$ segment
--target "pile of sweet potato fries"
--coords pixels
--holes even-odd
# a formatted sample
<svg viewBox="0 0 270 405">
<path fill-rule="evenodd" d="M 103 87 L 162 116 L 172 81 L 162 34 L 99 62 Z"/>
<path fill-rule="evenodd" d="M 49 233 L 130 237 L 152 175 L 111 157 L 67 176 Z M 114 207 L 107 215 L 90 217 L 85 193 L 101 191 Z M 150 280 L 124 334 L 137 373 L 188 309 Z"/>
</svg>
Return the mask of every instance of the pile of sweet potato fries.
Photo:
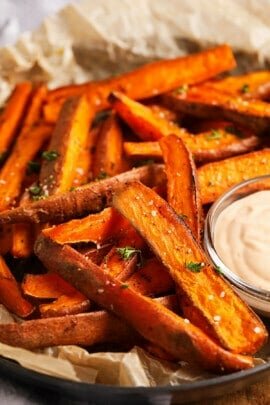
<svg viewBox="0 0 270 405">
<path fill-rule="evenodd" d="M 264 135 L 270 124 L 270 71 L 256 72 L 241 76 L 220 76 L 236 66 L 231 49 L 226 44 L 191 56 L 155 62 L 118 77 L 79 85 L 73 85 L 48 91 L 45 85 L 34 85 L 29 82 L 17 84 L 0 117 L 0 147 L 1 159 L 0 182 L 0 301 L 11 312 L 22 318 L 23 322 L 0 325 L 0 342 L 31 349 L 68 344 L 90 347 L 92 351 L 101 344 L 115 345 L 120 349 L 136 343 L 160 358 L 199 364 L 204 368 L 216 372 L 229 372 L 253 367 L 253 356 L 266 341 L 267 332 L 262 322 L 235 293 L 216 268 L 210 264 L 202 248 L 204 214 L 211 203 L 232 185 L 249 178 L 270 173 L 270 153 Z"/>
</svg>

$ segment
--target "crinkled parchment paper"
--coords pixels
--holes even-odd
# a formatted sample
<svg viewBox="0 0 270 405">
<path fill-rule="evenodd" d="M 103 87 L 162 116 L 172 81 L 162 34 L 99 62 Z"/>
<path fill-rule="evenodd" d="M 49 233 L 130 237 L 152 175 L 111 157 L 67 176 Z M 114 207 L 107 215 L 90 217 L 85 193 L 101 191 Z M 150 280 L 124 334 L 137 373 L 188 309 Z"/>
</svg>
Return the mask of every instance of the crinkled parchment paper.
<svg viewBox="0 0 270 405">
<path fill-rule="evenodd" d="M 239 57 L 241 70 L 249 70 L 268 65 L 270 52 L 270 31 L 268 10 L 270 6 L 270 0 L 214 0 L 135 0 L 82 0 L 82 2 L 67 6 L 56 15 L 46 19 L 36 31 L 23 34 L 14 46 L 6 46 L 0 50 L 0 105 L 8 97 L 15 83 L 26 79 L 34 81 L 47 81 L 50 88 L 72 83 L 80 83 L 88 80 L 101 78 L 129 70 L 150 60 L 179 56 L 215 44 L 230 43 Z M 152 386 L 169 384 L 173 385 L 208 377 L 209 375 L 185 364 L 172 364 L 160 361 L 150 356 L 140 348 L 135 347 L 128 353 L 89 353 L 84 349 L 74 346 L 55 347 L 33 352 L 0 344 L 0 355 L 17 361 L 24 367 L 52 376 L 65 378 L 72 381 L 93 382 L 126 386 Z M 19 321 L 7 312 L 4 307 L 0 305 L 0 323 Z"/>
</svg>

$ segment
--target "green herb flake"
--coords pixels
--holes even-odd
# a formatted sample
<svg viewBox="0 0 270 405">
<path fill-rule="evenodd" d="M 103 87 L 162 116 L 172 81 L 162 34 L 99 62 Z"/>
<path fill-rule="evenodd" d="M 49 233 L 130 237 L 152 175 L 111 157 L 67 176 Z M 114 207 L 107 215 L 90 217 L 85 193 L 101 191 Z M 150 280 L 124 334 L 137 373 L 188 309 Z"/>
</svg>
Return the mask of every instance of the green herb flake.
<svg viewBox="0 0 270 405">
<path fill-rule="evenodd" d="M 243 94 L 246 94 L 250 92 L 250 88 L 249 84 L 242 84 L 244 85 L 240 88 L 240 92 Z"/>
<path fill-rule="evenodd" d="M 185 267 L 192 272 L 197 273 L 199 273 L 204 266 L 206 264 L 199 262 L 200 263 L 190 262 L 185 264 Z"/>
<path fill-rule="evenodd" d="M 29 161 L 27 165 L 27 174 L 38 173 L 39 173 L 41 165 L 39 162 L 33 161 Z"/>
<path fill-rule="evenodd" d="M 117 248 L 116 250 L 117 252 L 123 260 L 128 260 L 136 254 L 136 253 L 141 254 L 141 251 L 132 247 L 128 246 L 127 246 L 123 248 Z"/>
<path fill-rule="evenodd" d="M 217 273 L 221 275 L 222 275 L 222 271 L 220 267 L 219 266 L 215 266 L 214 269 L 216 272 Z"/>
<path fill-rule="evenodd" d="M 243 138 L 244 137 L 243 132 L 234 126 L 233 125 L 229 125 L 224 128 L 226 132 L 230 133 L 231 134 L 235 135 L 240 138 Z"/>
<path fill-rule="evenodd" d="M 222 133 L 220 131 L 213 129 L 208 135 L 207 133 L 206 139 L 211 140 L 221 139 L 222 137 Z"/>
<path fill-rule="evenodd" d="M 129 285 L 127 284 L 121 284 L 120 288 L 123 289 L 125 289 L 129 288 Z"/>
<path fill-rule="evenodd" d="M 179 214 L 179 217 L 183 220 L 187 220 L 188 218 L 188 216 L 184 214 Z"/>
<path fill-rule="evenodd" d="M 40 186 L 31 186 L 29 189 L 29 191 L 32 196 L 36 196 L 41 194 L 42 190 Z"/>
<path fill-rule="evenodd" d="M 49 151 L 44 151 L 42 154 L 42 158 L 48 161 L 54 161 L 59 155 L 59 153 L 57 151 L 53 150 Z"/>
<path fill-rule="evenodd" d="M 186 84 L 185 84 L 181 86 L 175 90 L 176 95 L 177 94 L 184 95 L 188 92 L 189 86 Z"/>
<path fill-rule="evenodd" d="M 76 190 L 76 187 L 72 186 L 69 190 L 71 192 Z"/>
</svg>

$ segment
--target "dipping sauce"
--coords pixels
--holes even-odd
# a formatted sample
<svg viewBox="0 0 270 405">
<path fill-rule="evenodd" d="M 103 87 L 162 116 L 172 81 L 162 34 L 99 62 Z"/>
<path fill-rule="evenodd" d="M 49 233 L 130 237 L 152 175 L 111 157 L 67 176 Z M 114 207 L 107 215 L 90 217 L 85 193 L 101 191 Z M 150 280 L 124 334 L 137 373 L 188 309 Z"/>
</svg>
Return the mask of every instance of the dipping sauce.
<svg viewBox="0 0 270 405">
<path fill-rule="evenodd" d="M 270 190 L 256 192 L 233 203 L 229 206 L 218 216 L 214 230 L 214 246 L 219 257 L 228 268 L 246 282 L 255 287 L 259 287 L 270 291 Z"/>
</svg>

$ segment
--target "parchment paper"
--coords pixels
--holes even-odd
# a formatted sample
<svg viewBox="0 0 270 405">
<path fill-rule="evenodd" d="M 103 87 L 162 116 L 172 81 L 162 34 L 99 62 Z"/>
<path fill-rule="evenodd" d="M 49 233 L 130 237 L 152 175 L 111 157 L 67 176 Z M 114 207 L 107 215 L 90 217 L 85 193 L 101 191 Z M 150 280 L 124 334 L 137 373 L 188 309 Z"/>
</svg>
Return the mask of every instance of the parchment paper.
<svg viewBox="0 0 270 405">
<path fill-rule="evenodd" d="M 150 60 L 179 56 L 214 44 L 229 43 L 240 57 L 240 71 L 268 66 L 270 54 L 270 35 L 269 16 L 270 0 L 214 0 L 98 0 L 83 0 L 79 3 L 69 5 L 57 14 L 46 19 L 36 31 L 23 34 L 14 46 L 6 46 L 0 50 L 0 104 L 4 103 L 15 83 L 23 80 L 46 81 L 51 88 L 71 83 L 80 83 L 88 80 L 101 78 L 129 70 Z M 89 353 L 84 349 L 74 346 L 55 347 L 33 352 L 0 344 L 0 355 L 17 361 L 24 367 L 52 376 L 65 378 L 72 381 L 93 382 L 126 386 L 139 386 L 174 385 L 203 378 L 210 378 L 210 375 L 186 364 L 173 364 L 160 361 L 152 357 L 139 347 L 135 347 L 128 353 Z M 19 322 L 0 304 L 0 323 Z"/>
</svg>

